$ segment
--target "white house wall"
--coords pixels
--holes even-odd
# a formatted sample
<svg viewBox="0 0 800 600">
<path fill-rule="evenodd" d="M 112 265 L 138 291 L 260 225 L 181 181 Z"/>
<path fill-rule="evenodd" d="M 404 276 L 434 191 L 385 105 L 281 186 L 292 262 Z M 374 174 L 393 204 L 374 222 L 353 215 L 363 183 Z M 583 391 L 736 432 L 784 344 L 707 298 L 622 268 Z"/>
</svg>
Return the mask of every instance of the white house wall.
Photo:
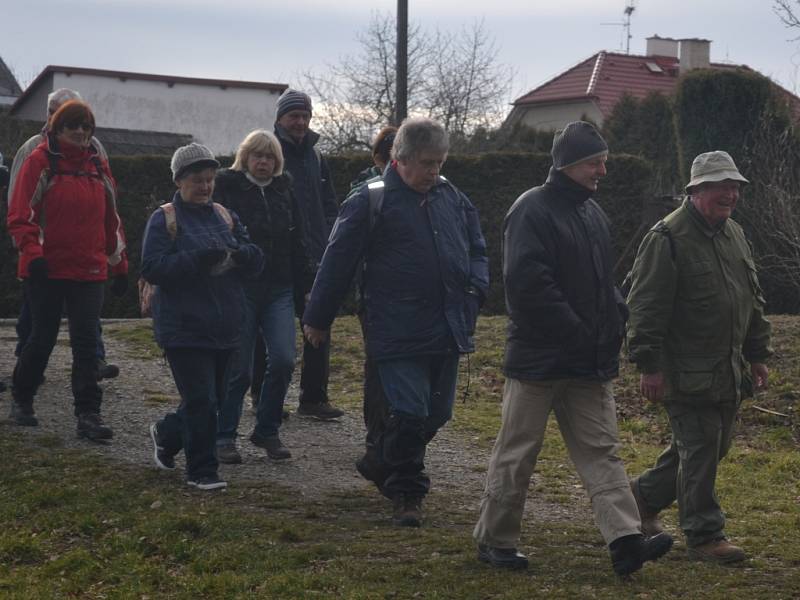
<svg viewBox="0 0 800 600">
<path fill-rule="evenodd" d="M 512 111 L 518 111 L 519 116 L 514 118 L 512 122 L 519 122 L 530 127 L 541 130 L 549 130 L 561 128 L 568 123 L 587 117 L 600 126 L 603 122 L 603 115 L 594 103 L 589 101 L 583 102 L 541 105 L 532 105 L 515 107 Z"/>
<path fill-rule="evenodd" d="M 197 141 L 207 145 L 217 155 L 232 154 L 246 134 L 257 128 L 272 129 L 275 118 L 278 94 L 269 90 L 199 85 L 130 79 L 124 81 L 119 78 L 80 74 L 69 75 L 55 72 L 51 90 L 65 87 L 77 90 L 92 107 L 98 127 L 104 127 L 189 134 Z M 46 103 L 42 102 L 42 114 Z"/>
</svg>

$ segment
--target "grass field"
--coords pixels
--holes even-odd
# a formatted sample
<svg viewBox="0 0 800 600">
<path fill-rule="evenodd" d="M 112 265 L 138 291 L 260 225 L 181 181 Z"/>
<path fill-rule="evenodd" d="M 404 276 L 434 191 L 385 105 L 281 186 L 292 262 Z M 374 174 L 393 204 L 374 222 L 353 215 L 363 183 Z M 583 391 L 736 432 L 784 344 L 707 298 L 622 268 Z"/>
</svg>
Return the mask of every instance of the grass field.
<svg viewBox="0 0 800 600">
<path fill-rule="evenodd" d="M 592 524 L 570 519 L 526 524 L 521 546 L 531 558 L 531 569 L 522 573 L 496 572 L 476 562 L 471 534 L 475 514 L 445 495 L 433 493 L 426 505 L 426 524 L 419 530 L 393 528 L 386 517 L 386 502 L 372 492 L 335 495 L 313 502 L 274 486 L 238 485 L 225 493 L 210 494 L 176 488 L 151 469 L 125 466 L 63 447 L 60 439 L 47 435 L 23 436 L 6 424 L 0 430 L 0 506 L 0 598 L 566 598 L 656 598 L 787 599 L 800 597 L 800 488 L 800 457 L 795 402 L 800 390 L 800 342 L 797 318 L 775 317 L 776 349 L 771 390 L 742 407 L 742 423 L 732 451 L 720 469 L 718 492 L 729 518 L 727 533 L 753 557 L 739 567 L 728 568 L 688 562 L 682 542 L 662 561 L 648 566 L 628 583 L 614 578 L 603 542 Z M 504 318 L 481 318 L 478 340 L 479 351 L 470 359 L 470 399 L 458 403 L 452 425 L 468 443 L 489 447 L 499 425 Z M 645 406 L 635 395 L 636 375 L 627 367 L 617 385 L 620 425 L 628 473 L 635 474 L 651 464 L 669 435 L 659 407 Z M 361 343 L 356 320 L 343 317 L 335 329 L 331 392 L 334 402 L 354 411 L 360 408 Z M 557 431 L 551 424 L 533 488 L 552 502 L 574 502 L 565 473 L 573 472 Z M 137 352 L 152 347 L 146 334 L 124 333 Z M 665 512 L 665 523 L 675 532 L 675 509 Z"/>
</svg>

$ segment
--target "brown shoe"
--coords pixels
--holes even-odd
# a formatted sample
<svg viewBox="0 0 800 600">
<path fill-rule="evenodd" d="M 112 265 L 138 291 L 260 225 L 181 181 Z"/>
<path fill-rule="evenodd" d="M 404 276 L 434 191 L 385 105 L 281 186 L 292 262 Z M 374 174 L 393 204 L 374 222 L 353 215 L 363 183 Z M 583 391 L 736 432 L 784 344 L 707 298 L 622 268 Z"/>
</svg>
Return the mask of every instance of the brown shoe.
<svg viewBox="0 0 800 600">
<path fill-rule="evenodd" d="M 645 504 L 639 490 L 638 479 L 630 480 L 630 486 L 639 512 L 641 523 L 641 530 L 644 536 L 648 538 L 658 535 L 664 531 L 662 526 L 658 518 L 658 512 L 654 512 L 648 509 Z"/>
<path fill-rule="evenodd" d="M 712 562 L 719 564 L 728 564 L 742 561 L 747 558 L 745 552 L 740 548 L 732 544 L 727 539 L 720 539 L 705 543 L 688 549 L 688 555 L 690 559 Z"/>
</svg>

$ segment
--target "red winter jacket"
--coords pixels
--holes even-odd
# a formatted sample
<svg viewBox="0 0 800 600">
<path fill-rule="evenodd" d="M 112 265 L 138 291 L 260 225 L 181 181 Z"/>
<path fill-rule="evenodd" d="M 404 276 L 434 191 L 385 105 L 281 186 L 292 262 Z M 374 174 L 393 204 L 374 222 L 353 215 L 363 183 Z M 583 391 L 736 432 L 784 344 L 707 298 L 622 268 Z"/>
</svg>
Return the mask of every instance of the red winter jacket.
<svg viewBox="0 0 800 600">
<path fill-rule="evenodd" d="M 125 238 L 120 218 L 116 208 L 116 187 L 107 162 L 98 158 L 94 147 L 84 148 L 68 143 L 55 143 L 51 136 L 47 138 L 30 155 L 24 162 L 15 185 L 8 212 L 8 230 L 19 253 L 17 277 L 28 278 L 28 264 L 37 257 L 46 258 L 48 278 L 81 281 L 101 281 L 107 279 L 109 265 L 114 275 L 127 273 L 128 266 L 125 252 Z M 51 157 L 55 158 L 56 172 L 51 175 Z"/>
</svg>

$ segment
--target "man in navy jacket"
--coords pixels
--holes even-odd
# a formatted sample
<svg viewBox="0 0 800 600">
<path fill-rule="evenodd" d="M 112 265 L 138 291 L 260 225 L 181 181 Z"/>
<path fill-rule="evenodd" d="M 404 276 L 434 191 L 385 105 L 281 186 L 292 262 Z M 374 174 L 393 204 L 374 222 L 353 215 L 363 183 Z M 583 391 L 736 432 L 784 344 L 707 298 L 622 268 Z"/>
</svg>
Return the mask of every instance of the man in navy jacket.
<svg viewBox="0 0 800 600">
<path fill-rule="evenodd" d="M 474 351 L 473 337 L 478 310 L 488 290 L 488 260 L 476 210 L 464 194 L 439 175 L 449 147 L 447 134 L 441 125 L 425 117 L 406 120 L 397 133 L 392 153 L 393 159 L 381 182 L 369 184 L 346 200 L 334 226 L 303 319 L 306 338 L 313 345 L 324 343 L 337 311 L 345 297 L 360 259 L 365 259 L 364 300 L 366 315 L 366 353 L 375 361 L 390 409 L 386 430 L 379 439 L 377 457 L 368 468 L 361 464 L 359 470 L 394 502 L 394 523 L 406 526 L 420 526 L 422 517 L 421 502 L 431 486 L 423 464 L 427 444 L 451 417 L 457 377 L 459 354 Z M 373 186 L 378 186 L 379 203 Z"/>
</svg>

